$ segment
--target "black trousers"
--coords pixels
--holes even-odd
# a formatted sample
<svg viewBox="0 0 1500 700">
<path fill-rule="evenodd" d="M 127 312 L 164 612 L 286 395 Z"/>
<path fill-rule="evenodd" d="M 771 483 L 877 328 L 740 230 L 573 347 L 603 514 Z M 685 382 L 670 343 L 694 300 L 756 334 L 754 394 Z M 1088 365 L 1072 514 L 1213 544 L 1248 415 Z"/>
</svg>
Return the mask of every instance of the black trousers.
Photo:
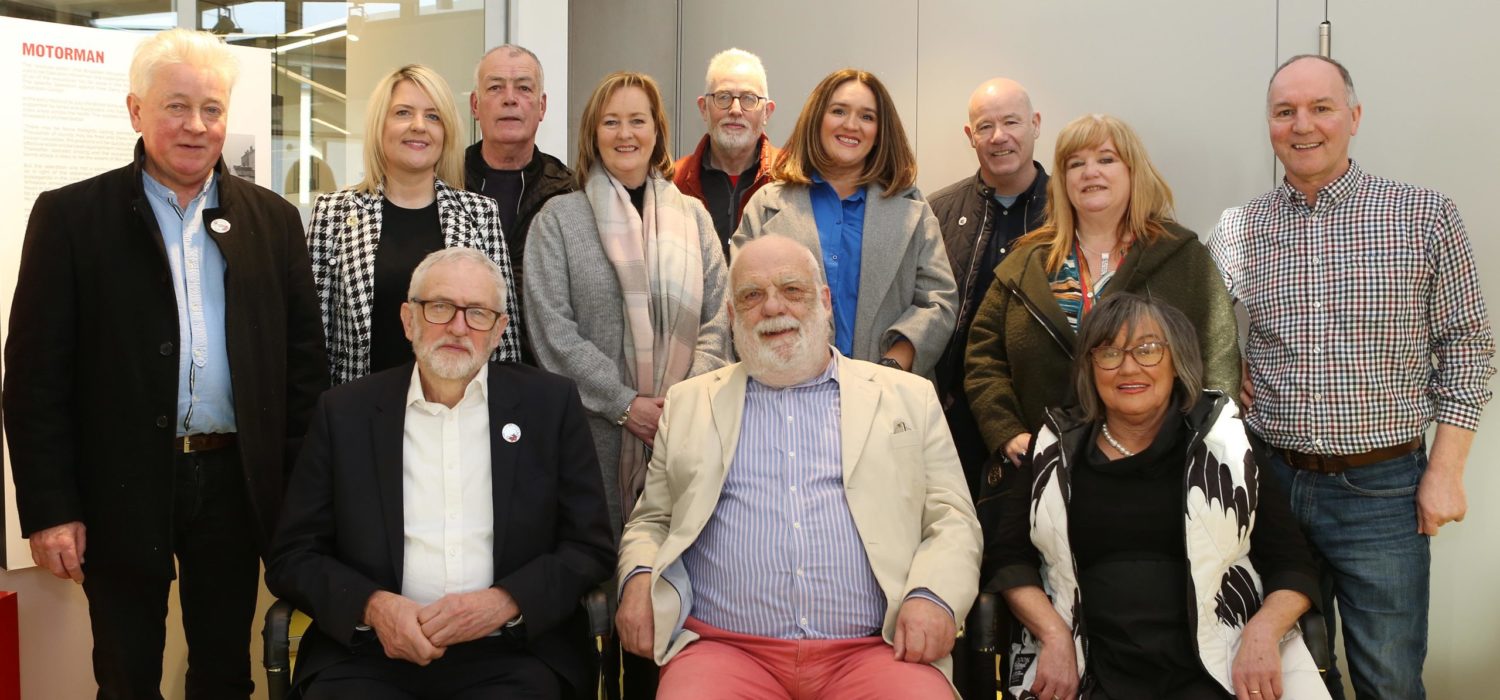
<svg viewBox="0 0 1500 700">
<path fill-rule="evenodd" d="M 237 448 L 229 447 L 209 452 L 179 454 L 174 461 L 173 541 L 184 630 L 189 650 L 185 692 L 189 700 L 248 698 L 252 692 L 249 653 L 260 571 L 252 514 Z M 159 699 L 171 575 L 152 575 L 130 567 L 93 567 L 85 564 L 84 590 L 88 600 L 94 641 L 93 662 L 100 700 Z"/>
<path fill-rule="evenodd" d="M 504 638 L 486 638 L 449 647 L 443 656 L 424 667 L 405 661 L 387 658 L 377 639 L 361 645 L 354 656 L 321 671 L 308 682 L 302 696 L 305 700 L 467 700 L 559 700 L 565 684 L 543 661 Z"/>
</svg>

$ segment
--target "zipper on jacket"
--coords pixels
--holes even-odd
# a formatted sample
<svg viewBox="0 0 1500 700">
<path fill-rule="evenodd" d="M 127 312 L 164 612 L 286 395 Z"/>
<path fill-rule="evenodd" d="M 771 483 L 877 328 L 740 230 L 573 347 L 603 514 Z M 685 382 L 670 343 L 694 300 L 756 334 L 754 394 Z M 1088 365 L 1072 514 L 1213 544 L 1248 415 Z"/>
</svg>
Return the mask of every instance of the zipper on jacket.
<svg viewBox="0 0 1500 700">
<path fill-rule="evenodd" d="M 986 202 L 984 218 L 981 222 L 980 235 L 973 250 L 966 280 L 964 303 L 955 318 L 955 334 L 962 322 L 965 313 L 973 303 L 975 277 L 981 257 L 981 252 L 989 241 L 985 234 L 991 218 L 990 213 L 990 203 Z M 992 231 L 989 236 L 994 236 Z"/>
<path fill-rule="evenodd" d="M 1039 308 L 1017 288 L 1013 282 L 1007 280 L 1004 285 L 1011 294 L 1017 298 L 1030 314 L 1048 333 L 1066 354 L 1070 360 L 1074 359 L 1074 351 L 1071 345 L 1065 341 L 1060 331 L 1044 316 Z"/>
</svg>

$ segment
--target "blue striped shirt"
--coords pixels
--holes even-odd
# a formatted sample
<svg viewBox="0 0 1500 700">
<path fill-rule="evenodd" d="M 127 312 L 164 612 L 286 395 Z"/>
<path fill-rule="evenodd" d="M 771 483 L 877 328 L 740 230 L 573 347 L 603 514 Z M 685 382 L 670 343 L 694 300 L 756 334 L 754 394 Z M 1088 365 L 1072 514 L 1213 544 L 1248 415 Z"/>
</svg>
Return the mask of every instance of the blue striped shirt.
<svg viewBox="0 0 1500 700">
<path fill-rule="evenodd" d="M 886 611 L 885 596 L 875 578 L 845 497 L 842 464 L 840 394 L 835 361 L 821 375 L 798 385 L 777 390 L 749 379 L 738 443 L 714 514 L 682 559 L 694 587 L 692 616 L 715 627 L 743 634 L 784 639 L 839 639 L 879 634 Z"/>
</svg>

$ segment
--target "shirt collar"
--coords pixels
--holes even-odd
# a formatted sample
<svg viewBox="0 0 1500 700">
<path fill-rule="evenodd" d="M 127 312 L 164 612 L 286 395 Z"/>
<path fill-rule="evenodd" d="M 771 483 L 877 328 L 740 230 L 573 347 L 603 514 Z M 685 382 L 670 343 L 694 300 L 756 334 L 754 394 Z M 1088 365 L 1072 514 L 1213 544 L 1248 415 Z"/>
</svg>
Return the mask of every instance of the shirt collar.
<svg viewBox="0 0 1500 700">
<path fill-rule="evenodd" d="M 1358 183 L 1363 176 L 1363 171 L 1351 157 L 1347 172 L 1318 190 L 1314 210 L 1326 211 L 1348 197 L 1357 189 Z M 1290 184 L 1284 177 L 1280 189 L 1283 198 L 1287 203 L 1307 208 L 1307 198 L 1302 192 Z"/>
<path fill-rule="evenodd" d="M 839 355 L 837 348 L 830 344 L 829 349 L 830 353 L 827 365 L 821 373 L 805 381 L 785 387 L 776 388 L 761 383 L 751 377 L 748 382 L 748 391 L 777 391 L 810 387 L 829 382 L 838 383 L 839 379 L 837 359 Z"/>
<path fill-rule="evenodd" d="M 851 195 L 841 200 L 849 202 L 862 201 L 865 199 L 867 187 L 861 184 Z M 810 179 L 814 186 L 822 186 L 827 188 L 837 196 L 836 192 L 818 172 L 814 171 L 810 173 Z"/>
<path fill-rule="evenodd" d="M 446 406 L 435 402 L 431 402 L 426 399 L 422 389 L 419 366 L 414 365 L 405 403 L 406 408 L 416 407 L 429 413 L 435 415 Z M 464 396 L 455 408 L 470 405 L 476 402 L 488 402 L 488 381 L 488 362 L 485 362 L 472 380 L 466 385 Z"/>
<path fill-rule="evenodd" d="M 211 170 L 202 187 L 185 209 L 178 206 L 178 200 L 175 192 L 157 180 L 142 167 L 141 171 L 144 190 L 148 196 L 154 196 L 170 204 L 180 216 L 193 209 L 195 203 L 204 198 L 216 184 L 215 178 L 216 172 Z"/>
</svg>

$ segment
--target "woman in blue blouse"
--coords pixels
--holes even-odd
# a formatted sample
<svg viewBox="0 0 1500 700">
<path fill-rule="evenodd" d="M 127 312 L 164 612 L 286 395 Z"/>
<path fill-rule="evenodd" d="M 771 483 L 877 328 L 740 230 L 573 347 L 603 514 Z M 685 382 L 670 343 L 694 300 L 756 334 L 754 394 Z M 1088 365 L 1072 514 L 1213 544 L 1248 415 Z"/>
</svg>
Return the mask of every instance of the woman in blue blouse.
<svg viewBox="0 0 1500 700">
<path fill-rule="evenodd" d="M 890 93 L 873 74 L 855 69 L 842 69 L 827 76 L 812 92 L 771 172 L 774 181 L 751 197 L 732 243 L 734 249 L 762 235 L 785 235 L 797 239 L 819 255 L 832 296 L 836 347 L 848 357 L 876 362 L 929 377 L 954 328 L 956 289 L 936 217 L 914 185 L 917 164 Z"/>
</svg>

